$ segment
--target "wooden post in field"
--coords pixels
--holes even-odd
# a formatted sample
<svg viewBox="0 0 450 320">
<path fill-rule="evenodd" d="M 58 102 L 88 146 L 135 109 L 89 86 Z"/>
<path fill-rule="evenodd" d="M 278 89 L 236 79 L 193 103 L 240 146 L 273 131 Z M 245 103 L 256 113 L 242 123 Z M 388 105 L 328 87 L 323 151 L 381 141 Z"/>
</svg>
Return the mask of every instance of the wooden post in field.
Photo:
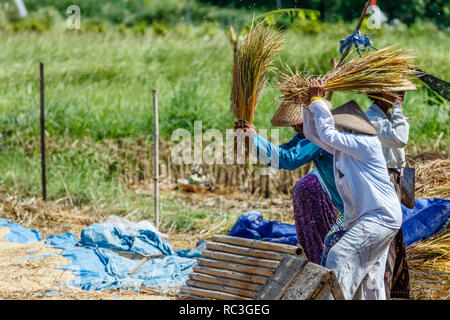
<svg viewBox="0 0 450 320">
<path fill-rule="evenodd" d="M 270 176 L 269 172 L 266 176 L 265 187 L 265 199 L 270 198 Z"/>
<path fill-rule="evenodd" d="M 157 93 L 155 89 L 153 91 L 153 96 L 154 118 L 154 140 L 155 138 L 154 145 L 154 204 L 155 226 L 158 230 L 159 226 L 159 141 L 158 110 Z"/>
<path fill-rule="evenodd" d="M 47 200 L 46 183 L 46 171 L 45 148 L 45 118 L 44 101 L 45 103 L 44 96 L 44 64 L 40 61 L 40 118 L 41 140 L 41 169 L 42 183 L 42 187 L 43 201 Z"/>
<path fill-rule="evenodd" d="M 191 25 L 191 11 L 190 0 L 185 0 L 186 4 L 186 21 L 187 25 Z"/>
</svg>

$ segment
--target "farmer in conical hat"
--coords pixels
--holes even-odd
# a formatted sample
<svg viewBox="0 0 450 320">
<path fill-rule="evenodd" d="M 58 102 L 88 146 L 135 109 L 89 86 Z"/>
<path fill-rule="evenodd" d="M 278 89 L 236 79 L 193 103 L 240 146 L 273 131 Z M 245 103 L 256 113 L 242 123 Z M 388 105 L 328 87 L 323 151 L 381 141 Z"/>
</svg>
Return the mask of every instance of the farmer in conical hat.
<svg viewBox="0 0 450 320">
<path fill-rule="evenodd" d="M 235 130 L 240 128 L 252 134 L 252 141 L 255 147 L 256 155 L 261 161 L 269 166 L 287 170 L 294 170 L 312 161 L 316 168 L 305 175 L 295 184 L 292 194 L 295 222 L 298 242 L 302 246 L 309 261 L 319 264 L 322 256 L 324 239 L 327 233 L 336 220 L 336 208 L 343 212 L 343 204 L 335 186 L 333 170 L 333 156 L 305 138 L 302 132 L 302 115 L 300 106 L 293 106 L 282 103 L 271 121 L 274 126 L 292 126 L 297 133 L 289 142 L 277 147 L 256 133 L 256 128 L 248 123 L 236 123 Z"/>
<path fill-rule="evenodd" d="M 402 197 L 400 181 L 406 163 L 404 149 L 408 141 L 409 135 L 409 125 L 406 118 L 403 113 L 401 105 L 406 91 L 412 90 L 416 90 L 416 86 L 412 83 L 408 83 L 402 88 L 398 88 L 395 94 L 383 93 L 371 93 L 367 96 L 373 100 L 373 104 L 365 111 L 366 115 L 377 132 L 378 137 L 381 143 L 391 182 L 393 183 L 398 197 L 402 200 L 407 199 L 409 203 L 402 201 L 407 207 L 412 208 L 414 204 L 414 200 L 409 197 Z M 403 237 L 401 228 L 395 238 L 390 244 L 385 273 L 385 280 L 386 298 L 409 298 L 410 287 L 409 282 L 409 274 Z M 345 226 L 345 216 L 341 215 L 325 238 L 324 249 L 324 253 L 321 264 L 324 264 L 329 250 L 345 233 L 347 230 Z M 391 107 L 392 113 L 388 112 Z"/>
<path fill-rule="evenodd" d="M 335 272 L 346 299 L 386 299 L 384 275 L 389 246 L 400 228 L 402 221 L 402 210 L 393 185 L 389 177 L 381 145 L 376 131 L 365 114 L 356 103 L 348 103 L 330 112 L 329 108 L 323 100 L 324 89 L 322 80 L 312 80 L 310 84 L 311 103 L 308 108 L 303 110 L 304 128 L 305 137 L 333 155 L 335 183 L 344 204 L 345 224 L 348 230 L 329 250 L 326 255 L 325 266 Z"/>
<path fill-rule="evenodd" d="M 407 119 L 403 114 L 402 105 L 406 91 L 412 90 L 416 90 L 416 86 L 412 83 L 407 82 L 404 88 L 398 88 L 393 94 L 385 93 L 373 93 L 368 95 L 373 102 L 365 112 L 367 116 L 376 130 L 380 141 L 390 177 L 395 187 L 397 195 L 404 205 L 410 208 L 414 208 L 414 199 L 406 192 L 402 192 L 401 181 L 406 163 L 404 148 L 408 142 L 409 136 L 409 125 Z M 402 229 L 400 229 L 390 246 L 386 269 L 385 281 L 387 298 L 409 298 L 410 289 L 408 265 L 406 257 L 405 246 L 403 238 Z M 392 107 L 392 113 L 388 112 Z"/>
</svg>

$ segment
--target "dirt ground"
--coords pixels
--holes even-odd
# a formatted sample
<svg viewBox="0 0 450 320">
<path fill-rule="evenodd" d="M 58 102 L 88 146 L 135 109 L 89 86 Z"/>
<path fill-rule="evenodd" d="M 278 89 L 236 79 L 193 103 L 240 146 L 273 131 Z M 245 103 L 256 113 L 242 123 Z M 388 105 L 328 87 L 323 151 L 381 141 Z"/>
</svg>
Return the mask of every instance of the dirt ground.
<svg viewBox="0 0 450 320">
<path fill-rule="evenodd" d="M 118 299 L 149 300 L 176 299 L 179 288 L 155 290 L 144 288 L 139 292 L 123 291 L 87 291 L 72 287 L 61 286 L 72 279 L 73 275 L 69 272 L 57 269 L 71 262 L 67 259 L 53 253 L 60 253 L 60 250 L 47 247 L 43 241 L 31 244 L 10 243 L 3 239 L 9 231 L 7 227 L 0 227 L 0 299 L 35 299 L 100 300 Z M 20 201 L 10 197 L 3 197 L 0 201 L 0 216 L 40 231 L 44 238 L 50 234 L 61 234 L 65 232 L 71 232 L 78 236 L 82 229 L 94 223 L 107 220 L 100 214 L 89 214 L 82 210 L 75 209 L 68 211 L 56 203 L 43 203 L 38 200 Z M 408 259 L 411 264 L 411 290 L 413 299 L 450 299 L 450 231 L 448 227 L 444 236 L 418 245 L 408 250 Z M 180 193 L 180 198 L 184 198 L 187 206 L 196 206 L 200 204 L 207 210 L 213 210 L 218 201 L 232 211 L 237 208 L 243 212 L 248 209 L 270 208 L 273 218 L 282 222 L 293 223 L 291 212 L 291 200 L 285 196 L 275 197 L 271 199 L 254 199 L 241 193 L 235 195 L 193 194 Z M 450 198 L 450 159 L 428 159 L 424 156 L 409 161 L 416 166 L 416 197 L 433 197 Z M 194 249 L 199 239 L 213 235 L 214 231 L 210 233 L 196 234 L 168 233 L 167 241 L 171 243 L 175 249 Z"/>
</svg>

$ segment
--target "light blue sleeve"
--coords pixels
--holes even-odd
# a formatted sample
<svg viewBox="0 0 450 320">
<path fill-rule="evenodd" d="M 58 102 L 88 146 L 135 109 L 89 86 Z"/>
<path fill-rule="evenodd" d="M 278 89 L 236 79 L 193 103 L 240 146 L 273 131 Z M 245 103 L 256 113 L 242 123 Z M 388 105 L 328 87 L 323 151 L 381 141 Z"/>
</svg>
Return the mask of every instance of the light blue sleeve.
<svg viewBox="0 0 450 320">
<path fill-rule="evenodd" d="M 308 163 L 317 157 L 323 150 L 313 143 L 305 139 L 299 140 L 296 144 L 289 148 L 282 148 L 274 145 L 259 135 L 253 135 L 253 141 L 256 151 L 256 156 L 265 164 L 274 168 L 289 170 L 294 170 Z"/>
</svg>

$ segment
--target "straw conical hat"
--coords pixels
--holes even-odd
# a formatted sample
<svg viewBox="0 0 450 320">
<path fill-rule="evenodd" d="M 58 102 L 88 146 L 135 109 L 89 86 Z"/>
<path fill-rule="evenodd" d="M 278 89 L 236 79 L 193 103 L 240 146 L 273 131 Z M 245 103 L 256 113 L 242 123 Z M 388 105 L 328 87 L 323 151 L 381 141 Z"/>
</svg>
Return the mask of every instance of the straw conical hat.
<svg viewBox="0 0 450 320">
<path fill-rule="evenodd" d="M 273 126 L 280 127 L 299 125 L 303 123 L 302 110 L 301 105 L 288 103 L 283 102 L 275 113 L 272 119 L 271 118 L 271 123 Z M 330 109 L 332 104 L 327 100 L 323 99 L 327 104 Z"/>
<path fill-rule="evenodd" d="M 366 115 L 357 103 L 353 100 L 352 100 L 336 108 L 331 111 L 337 128 L 340 129 L 344 128 L 349 129 L 355 132 L 364 134 L 373 135 L 377 135 L 377 132 Z"/>
<path fill-rule="evenodd" d="M 338 107 L 331 111 L 337 128 L 340 129 L 344 128 L 353 130 L 354 131 L 360 133 L 372 135 L 376 135 L 377 132 L 359 105 L 353 100 L 352 100 Z M 300 105 L 290 104 L 283 102 L 274 115 L 271 121 L 272 125 L 280 127 L 297 125 L 303 123 L 302 112 L 302 108 Z M 332 104 L 326 100 L 324 100 L 330 108 Z"/>
<path fill-rule="evenodd" d="M 300 104 L 294 104 L 282 102 L 278 109 L 271 120 L 271 124 L 274 126 L 279 127 L 291 126 L 300 124 L 303 122 L 302 111 Z"/>
</svg>

